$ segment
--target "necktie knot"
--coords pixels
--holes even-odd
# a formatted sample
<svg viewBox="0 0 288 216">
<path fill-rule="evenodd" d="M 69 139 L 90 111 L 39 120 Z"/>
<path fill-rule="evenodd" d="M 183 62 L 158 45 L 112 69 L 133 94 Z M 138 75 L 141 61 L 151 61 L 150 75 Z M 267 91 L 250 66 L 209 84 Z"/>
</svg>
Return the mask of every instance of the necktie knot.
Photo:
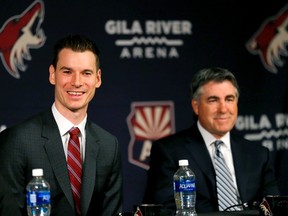
<svg viewBox="0 0 288 216">
<path fill-rule="evenodd" d="M 217 149 L 221 149 L 220 148 L 223 143 L 224 142 L 220 140 L 216 140 L 214 143 Z"/>
<path fill-rule="evenodd" d="M 80 131 L 78 127 L 72 127 L 69 131 L 70 136 L 74 136 L 74 137 L 79 135 Z"/>
<path fill-rule="evenodd" d="M 216 140 L 214 143 L 216 148 L 216 152 L 217 156 L 220 156 L 220 148 L 223 143 L 224 142 L 220 140 Z"/>
</svg>

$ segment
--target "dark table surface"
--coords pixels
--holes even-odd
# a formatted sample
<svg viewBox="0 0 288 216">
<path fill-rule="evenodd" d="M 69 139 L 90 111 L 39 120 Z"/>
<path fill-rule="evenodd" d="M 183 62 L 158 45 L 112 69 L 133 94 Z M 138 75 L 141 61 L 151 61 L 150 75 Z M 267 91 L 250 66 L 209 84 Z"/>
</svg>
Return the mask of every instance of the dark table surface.
<svg viewBox="0 0 288 216">
<path fill-rule="evenodd" d="M 197 213 L 197 216 L 259 216 L 259 210 L 243 210 L 245 211 L 233 212 L 222 212 L 204 213 Z M 159 216 L 173 216 L 175 215 L 174 211 L 173 213 L 169 211 L 170 212 L 162 211 L 162 209 L 160 213 L 157 213 L 145 214 L 145 212 L 142 212 L 143 216 L 148 216 L 152 215 Z M 133 216 L 136 214 L 127 212 L 125 213 L 120 213 L 116 216 Z"/>
<path fill-rule="evenodd" d="M 259 210 L 244 210 L 246 211 L 242 211 L 226 212 L 221 212 L 205 213 L 197 213 L 198 216 L 259 216 Z"/>
</svg>

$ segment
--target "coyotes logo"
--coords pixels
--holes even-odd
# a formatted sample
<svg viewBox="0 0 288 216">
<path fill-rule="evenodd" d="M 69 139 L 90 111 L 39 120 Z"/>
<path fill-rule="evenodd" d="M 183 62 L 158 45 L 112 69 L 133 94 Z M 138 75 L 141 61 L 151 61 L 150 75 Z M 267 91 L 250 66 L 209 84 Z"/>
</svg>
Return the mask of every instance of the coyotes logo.
<svg viewBox="0 0 288 216">
<path fill-rule="evenodd" d="M 265 21 L 261 27 L 256 33 L 249 41 L 246 45 L 247 48 L 250 53 L 260 55 L 261 60 L 265 68 L 269 71 L 276 74 L 278 70 L 277 67 L 283 67 L 284 63 L 281 57 L 288 57 L 287 43 L 288 45 L 288 4 L 276 16 L 270 17 Z"/>
<path fill-rule="evenodd" d="M 9 74 L 15 78 L 19 79 L 20 77 L 19 70 L 24 72 L 27 68 L 23 60 L 30 60 L 32 59 L 28 49 L 33 48 L 38 48 L 43 46 L 45 42 L 46 38 L 44 32 L 40 26 L 44 19 L 44 6 L 43 1 L 37 0 L 28 7 L 22 14 L 13 16 L 6 21 L 3 25 L 0 30 L 0 56 L 3 64 Z"/>
<path fill-rule="evenodd" d="M 150 151 L 152 146 L 152 141 L 171 134 L 175 132 L 174 111 L 174 106 L 173 102 L 135 102 L 131 104 L 131 112 L 127 118 L 127 122 L 131 138 L 128 149 L 128 156 L 129 162 L 136 165 L 148 170 L 149 169 L 148 160 L 150 155 Z"/>
<path fill-rule="evenodd" d="M 263 198 L 263 199 L 260 205 L 260 215 L 267 216 L 273 216 L 273 214 L 271 210 L 270 206 L 267 200 L 265 199 L 267 198 Z"/>
<path fill-rule="evenodd" d="M 135 211 L 134 216 L 143 216 L 143 215 L 139 207 L 137 207 L 136 212 Z"/>
</svg>

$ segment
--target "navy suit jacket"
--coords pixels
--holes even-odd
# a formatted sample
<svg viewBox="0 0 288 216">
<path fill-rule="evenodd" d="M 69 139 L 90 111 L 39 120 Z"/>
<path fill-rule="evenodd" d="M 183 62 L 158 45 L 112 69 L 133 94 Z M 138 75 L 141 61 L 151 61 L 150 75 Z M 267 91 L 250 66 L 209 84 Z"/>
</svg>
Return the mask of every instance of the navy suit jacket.
<svg viewBox="0 0 288 216">
<path fill-rule="evenodd" d="M 18 125 L 5 130 L 0 133 L 0 157 L 2 162 L 0 164 L 0 172 L 10 184 L 19 206 L 23 210 L 22 215 L 27 215 L 26 210 L 25 190 L 27 183 L 32 179 L 32 169 L 37 168 L 42 168 L 44 172 L 44 176 L 50 184 L 51 188 L 51 201 L 52 209 L 51 216 L 71 216 L 75 215 L 74 206 L 67 167 L 66 159 L 59 131 L 51 110 L 37 115 Z M 92 122 L 88 120 L 86 126 L 86 145 L 85 160 L 83 164 L 82 177 L 81 204 L 81 215 L 86 216 L 95 215 L 112 216 L 122 211 L 122 178 L 120 148 L 117 139 L 112 135 Z"/>
<path fill-rule="evenodd" d="M 196 178 L 196 211 L 200 213 L 205 212 L 211 212 L 218 211 L 218 206 L 215 173 L 211 158 L 203 139 L 198 129 L 197 124 L 195 124 L 190 128 L 182 131 L 175 134 L 159 140 L 153 143 L 150 158 L 150 168 L 147 174 L 147 186 L 144 198 L 144 203 L 158 203 L 162 204 L 167 208 L 175 210 L 175 204 L 173 190 L 173 176 L 178 168 L 178 159 L 189 159 L 189 166 L 195 174 Z M 231 147 L 237 182 L 238 189 L 243 203 L 262 200 L 264 194 L 279 194 L 278 188 L 274 176 L 274 169 L 271 163 L 270 154 L 268 149 L 254 143 L 236 137 L 231 133 Z"/>
</svg>

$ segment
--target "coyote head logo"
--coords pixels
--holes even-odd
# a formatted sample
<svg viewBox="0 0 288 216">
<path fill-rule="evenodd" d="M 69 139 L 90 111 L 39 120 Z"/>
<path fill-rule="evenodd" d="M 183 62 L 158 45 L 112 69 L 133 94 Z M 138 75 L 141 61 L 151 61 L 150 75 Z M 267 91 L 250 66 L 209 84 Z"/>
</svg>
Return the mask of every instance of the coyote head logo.
<svg viewBox="0 0 288 216">
<path fill-rule="evenodd" d="M 44 32 L 40 26 L 44 19 L 44 6 L 43 1 L 37 0 L 28 7 L 22 14 L 11 17 L 4 23 L 0 30 L 0 56 L 3 64 L 9 74 L 18 79 L 20 78 L 19 70 L 22 71 L 26 71 L 27 67 L 24 62 L 24 60 L 32 60 L 29 50 L 31 48 L 38 48 L 44 45 L 46 38 Z"/>
<path fill-rule="evenodd" d="M 287 43 L 288 45 L 288 5 L 282 9 L 279 14 L 274 17 L 271 17 L 266 20 L 262 26 L 257 32 L 249 41 L 246 45 L 247 48 L 250 53 L 260 55 L 261 60 L 265 68 L 269 71 L 273 73 L 277 73 L 278 69 L 276 68 L 285 65 L 281 57 L 288 56 Z"/>
</svg>

